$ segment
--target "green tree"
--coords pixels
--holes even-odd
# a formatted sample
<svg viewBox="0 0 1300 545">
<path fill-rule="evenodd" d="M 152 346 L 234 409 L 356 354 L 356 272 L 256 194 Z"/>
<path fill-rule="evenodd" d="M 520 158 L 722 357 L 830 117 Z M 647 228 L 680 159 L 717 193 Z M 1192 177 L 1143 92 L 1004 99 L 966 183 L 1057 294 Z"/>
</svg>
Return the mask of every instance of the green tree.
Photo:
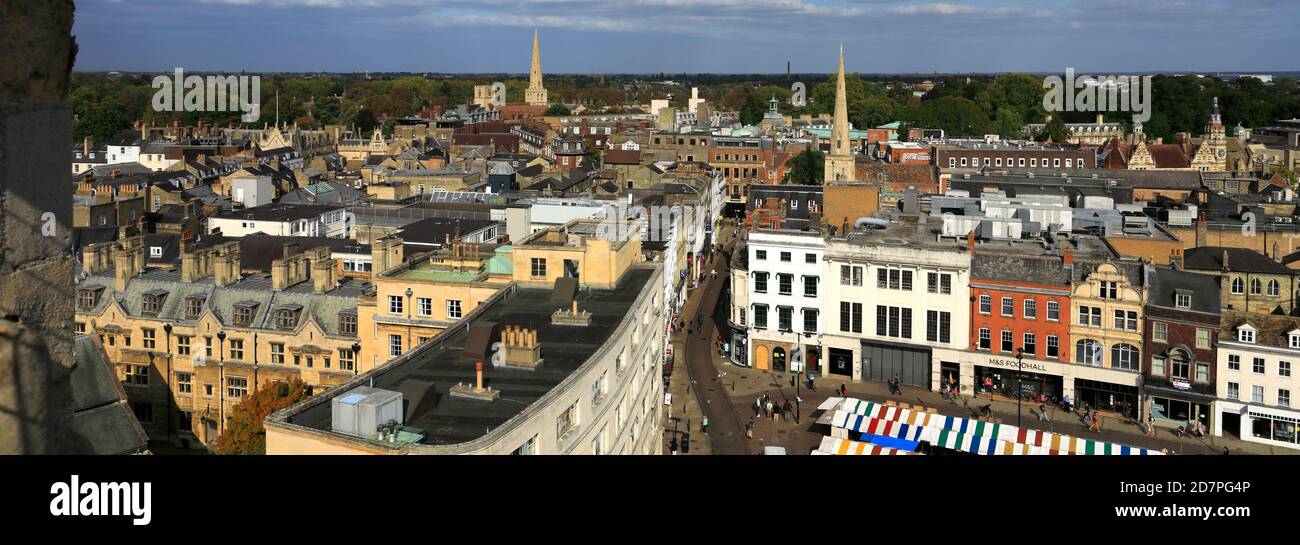
<svg viewBox="0 0 1300 545">
<path fill-rule="evenodd" d="M 244 397 L 243 401 L 233 409 L 229 425 L 226 431 L 219 436 L 213 448 L 213 453 L 226 455 L 239 454 L 265 454 L 265 433 L 263 421 L 271 414 L 307 398 L 311 395 L 308 386 L 296 377 L 287 382 L 270 382 L 250 395 Z"/>
<path fill-rule="evenodd" d="M 998 108 L 996 116 L 991 126 L 992 132 L 1001 136 L 1011 138 L 1017 138 L 1021 136 L 1021 129 L 1025 126 L 1020 115 L 1012 108 L 1008 107 L 1006 108 Z"/>
<path fill-rule="evenodd" d="M 570 111 L 564 104 L 556 103 L 549 106 L 544 113 L 545 116 L 565 116 L 570 115 Z"/>
<path fill-rule="evenodd" d="M 1045 128 L 1041 130 L 1040 134 L 1035 135 L 1038 141 L 1063 143 L 1067 141 L 1069 136 L 1064 120 L 1061 115 L 1053 115 L 1051 119 L 1045 124 Z"/>
<path fill-rule="evenodd" d="M 823 182 L 825 157 L 821 151 L 813 149 L 806 149 L 791 157 L 785 164 L 787 170 L 782 182 L 786 184 L 819 185 Z"/>
</svg>

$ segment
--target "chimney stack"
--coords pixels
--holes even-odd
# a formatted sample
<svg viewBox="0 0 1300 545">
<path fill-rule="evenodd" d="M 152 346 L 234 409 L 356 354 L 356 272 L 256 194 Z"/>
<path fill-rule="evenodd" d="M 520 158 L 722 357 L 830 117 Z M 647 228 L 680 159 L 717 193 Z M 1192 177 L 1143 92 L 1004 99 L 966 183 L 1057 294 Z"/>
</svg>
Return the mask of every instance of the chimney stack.
<svg viewBox="0 0 1300 545">
<path fill-rule="evenodd" d="M 1200 212 L 1197 219 L 1195 235 L 1196 238 L 1195 243 L 1196 247 L 1203 247 L 1207 245 L 1208 229 L 1204 212 Z"/>
<path fill-rule="evenodd" d="M 1230 271 L 1229 262 L 1229 254 L 1227 250 L 1228 249 L 1224 249 L 1222 255 L 1222 269 L 1224 273 Z"/>
<path fill-rule="evenodd" d="M 975 256 L 975 252 L 976 244 L 974 230 L 967 233 L 967 241 L 969 253 L 972 258 Z"/>
<path fill-rule="evenodd" d="M 1063 266 L 1067 267 L 1071 267 L 1073 264 L 1073 250 L 1069 247 L 1065 247 L 1063 254 Z"/>
<path fill-rule="evenodd" d="M 87 135 L 83 141 L 83 152 L 88 159 L 90 151 L 93 147 L 93 136 Z"/>
<path fill-rule="evenodd" d="M 1183 254 L 1183 250 L 1180 248 L 1172 248 L 1169 259 L 1170 264 L 1178 270 L 1182 270 L 1184 265 Z"/>
<path fill-rule="evenodd" d="M 475 362 L 476 377 L 475 390 L 483 390 L 483 363 L 481 359 Z"/>
</svg>

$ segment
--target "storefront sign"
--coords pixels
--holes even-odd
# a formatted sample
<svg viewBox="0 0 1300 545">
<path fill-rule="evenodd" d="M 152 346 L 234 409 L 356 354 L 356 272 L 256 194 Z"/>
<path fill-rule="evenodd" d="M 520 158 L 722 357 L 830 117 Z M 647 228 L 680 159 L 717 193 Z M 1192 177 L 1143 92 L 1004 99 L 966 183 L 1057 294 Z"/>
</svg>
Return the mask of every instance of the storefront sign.
<svg viewBox="0 0 1300 545">
<path fill-rule="evenodd" d="M 987 361 L 987 365 L 1015 369 L 1022 369 L 1028 371 L 1033 371 L 1043 373 L 1047 373 L 1048 371 L 1045 364 L 1031 361 L 1024 361 L 1023 364 L 1014 359 L 990 357 Z"/>
<path fill-rule="evenodd" d="M 1190 381 L 1184 378 L 1178 378 L 1176 377 L 1171 379 L 1171 384 L 1177 389 L 1186 391 L 1191 389 Z"/>
</svg>

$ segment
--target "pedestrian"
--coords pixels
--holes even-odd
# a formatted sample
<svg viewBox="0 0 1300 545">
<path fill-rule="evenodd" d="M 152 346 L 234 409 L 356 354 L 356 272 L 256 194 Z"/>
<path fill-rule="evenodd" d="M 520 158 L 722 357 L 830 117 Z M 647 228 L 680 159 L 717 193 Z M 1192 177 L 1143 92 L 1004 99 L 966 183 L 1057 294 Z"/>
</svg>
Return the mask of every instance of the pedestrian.
<svg viewBox="0 0 1300 545">
<path fill-rule="evenodd" d="M 1223 450 L 1223 455 L 1230 455 L 1230 452 L 1229 447 L 1225 446 Z"/>
<path fill-rule="evenodd" d="M 841 384 L 840 391 L 841 398 L 842 397 L 847 397 L 848 395 L 846 384 Z"/>
<path fill-rule="evenodd" d="M 702 432 L 707 434 L 708 431 L 709 421 L 707 416 L 703 418 L 701 426 L 701 430 Z"/>
<path fill-rule="evenodd" d="M 793 413 L 793 407 L 788 399 L 783 406 L 784 418 L 786 422 L 790 421 Z"/>
<path fill-rule="evenodd" d="M 745 428 L 745 432 L 747 439 L 753 439 L 753 431 L 756 421 L 752 420 L 747 423 Z"/>
<path fill-rule="evenodd" d="M 1062 401 L 1064 410 L 1067 412 L 1072 412 L 1072 408 L 1071 399 L 1068 394 L 1063 396 Z"/>
<path fill-rule="evenodd" d="M 1047 419 L 1045 402 L 1040 402 L 1039 411 L 1039 421 L 1046 421 Z"/>
<path fill-rule="evenodd" d="M 771 416 L 772 414 L 773 408 L 773 404 L 770 400 L 766 402 L 765 407 L 765 416 Z"/>
<path fill-rule="evenodd" d="M 670 441 L 669 447 L 672 455 L 678 455 L 678 444 L 675 438 Z"/>
<path fill-rule="evenodd" d="M 1100 425 L 1100 420 L 1098 414 L 1094 411 L 1092 414 L 1090 428 L 1089 426 L 1090 431 L 1101 432 Z"/>
</svg>

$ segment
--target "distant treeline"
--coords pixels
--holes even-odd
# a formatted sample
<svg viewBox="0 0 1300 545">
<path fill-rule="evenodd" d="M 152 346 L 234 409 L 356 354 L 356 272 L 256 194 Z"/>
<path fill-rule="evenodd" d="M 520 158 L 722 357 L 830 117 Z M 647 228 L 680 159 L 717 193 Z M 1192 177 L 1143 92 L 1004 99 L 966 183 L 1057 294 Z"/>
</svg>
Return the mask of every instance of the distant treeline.
<svg viewBox="0 0 1300 545">
<path fill-rule="evenodd" d="M 1042 77 L 1028 74 L 976 75 L 850 75 L 846 78 L 849 118 L 856 128 L 870 128 L 899 120 L 903 127 L 939 128 L 956 137 L 978 137 L 989 133 L 1015 138 L 1026 123 L 1043 123 L 1048 114 L 1044 109 Z M 507 101 L 522 101 L 528 80 L 522 74 L 437 75 L 333 74 L 306 75 L 270 74 L 261 76 L 262 119 L 255 126 L 273 122 L 277 119 L 307 127 L 334 124 L 356 126 L 364 133 L 381 123 L 437 106 L 464 104 L 473 97 L 473 86 L 502 81 L 507 85 Z M 739 112 L 743 123 L 757 124 L 775 97 L 782 113 L 793 115 L 830 113 L 834 103 L 834 76 L 825 74 L 697 74 L 575 75 L 546 75 L 545 83 L 552 101 L 615 112 L 672 95 L 672 106 L 685 106 L 692 86 L 719 109 Z M 1279 119 L 1300 117 L 1300 86 L 1295 78 L 1282 76 L 1269 85 L 1253 78 L 1222 79 L 1189 75 L 1156 75 L 1153 80 L 1152 117 L 1144 126 L 1146 134 L 1171 139 L 1176 132 L 1201 133 L 1217 95 L 1226 126 L 1264 127 Z M 151 112 L 152 74 L 75 73 L 69 98 L 77 118 L 75 134 L 77 141 L 88 135 L 103 142 L 138 119 L 152 117 L 155 124 L 169 124 L 175 116 L 184 124 L 239 124 L 238 112 Z M 807 88 L 806 106 L 791 106 L 792 83 L 803 82 Z M 1053 121 L 1082 122 L 1094 120 L 1094 112 L 1068 112 Z M 934 88 L 916 97 L 918 84 L 929 81 Z M 1130 124 L 1127 115 L 1111 114 L 1107 119 Z"/>
</svg>

